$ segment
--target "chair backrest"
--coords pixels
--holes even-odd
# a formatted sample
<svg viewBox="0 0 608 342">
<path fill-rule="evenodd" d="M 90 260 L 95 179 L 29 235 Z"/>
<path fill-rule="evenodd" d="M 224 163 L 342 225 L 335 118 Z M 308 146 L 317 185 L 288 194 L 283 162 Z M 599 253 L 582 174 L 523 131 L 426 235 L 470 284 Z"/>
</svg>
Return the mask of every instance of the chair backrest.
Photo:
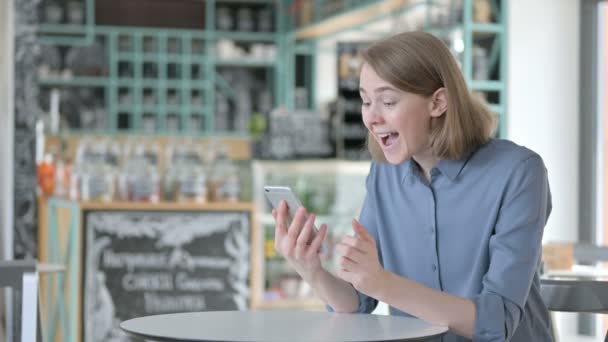
<svg viewBox="0 0 608 342">
<path fill-rule="evenodd" d="M 549 271 L 557 271 L 557 276 L 545 275 L 541 280 L 541 294 L 549 310 L 555 311 L 608 314 L 608 278 L 600 276 L 582 275 L 571 272 L 575 263 L 588 263 L 593 264 L 599 262 L 608 261 L 608 247 L 582 243 L 563 243 L 543 245 L 543 260 Z M 605 337 L 605 342 L 608 342 L 608 332 Z"/>
<path fill-rule="evenodd" d="M 38 275 L 36 269 L 36 260 L 10 260 L 8 261 L 0 261 L 0 273 L 3 277 L 0 277 L 0 287 L 9 287 L 21 290 L 22 295 L 21 304 L 21 342 L 37 342 L 38 314 Z"/>
</svg>

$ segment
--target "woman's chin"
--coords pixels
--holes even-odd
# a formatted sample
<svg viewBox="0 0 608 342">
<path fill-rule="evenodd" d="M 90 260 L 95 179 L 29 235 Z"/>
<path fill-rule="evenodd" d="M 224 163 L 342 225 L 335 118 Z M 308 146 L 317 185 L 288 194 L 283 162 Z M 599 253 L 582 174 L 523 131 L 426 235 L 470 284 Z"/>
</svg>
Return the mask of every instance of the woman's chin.
<svg viewBox="0 0 608 342">
<path fill-rule="evenodd" d="M 409 159 L 410 156 L 406 153 L 397 153 L 393 152 L 389 153 L 386 151 L 384 151 L 384 156 L 387 162 L 394 165 L 397 165 L 402 163 Z"/>
</svg>

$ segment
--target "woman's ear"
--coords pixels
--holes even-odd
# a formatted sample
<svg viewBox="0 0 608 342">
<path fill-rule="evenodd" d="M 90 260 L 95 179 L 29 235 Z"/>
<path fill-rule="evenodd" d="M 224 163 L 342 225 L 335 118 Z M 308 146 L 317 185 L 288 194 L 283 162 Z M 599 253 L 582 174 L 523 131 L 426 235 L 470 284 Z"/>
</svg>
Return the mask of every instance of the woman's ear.
<svg viewBox="0 0 608 342">
<path fill-rule="evenodd" d="M 448 101 L 448 97 L 447 90 L 443 87 L 436 90 L 431 97 L 431 109 L 430 113 L 431 117 L 439 117 L 443 115 L 447 111 Z"/>
</svg>

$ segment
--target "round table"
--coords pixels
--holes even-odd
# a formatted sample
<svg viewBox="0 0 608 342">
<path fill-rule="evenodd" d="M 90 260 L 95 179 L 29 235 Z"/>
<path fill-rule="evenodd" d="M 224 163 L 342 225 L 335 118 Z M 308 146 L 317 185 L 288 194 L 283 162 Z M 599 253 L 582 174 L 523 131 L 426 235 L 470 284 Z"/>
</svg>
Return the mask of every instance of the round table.
<svg viewBox="0 0 608 342">
<path fill-rule="evenodd" d="M 225 341 L 242 342 L 265 341 L 307 341 L 338 341 L 342 342 L 357 341 L 425 341 L 441 336 L 448 331 L 447 327 L 431 324 L 415 318 L 366 314 L 346 314 L 323 312 L 291 311 L 211 311 L 207 312 L 181 313 L 141 317 L 125 321 L 120 324 L 121 329 L 133 336 L 158 341 Z"/>
</svg>

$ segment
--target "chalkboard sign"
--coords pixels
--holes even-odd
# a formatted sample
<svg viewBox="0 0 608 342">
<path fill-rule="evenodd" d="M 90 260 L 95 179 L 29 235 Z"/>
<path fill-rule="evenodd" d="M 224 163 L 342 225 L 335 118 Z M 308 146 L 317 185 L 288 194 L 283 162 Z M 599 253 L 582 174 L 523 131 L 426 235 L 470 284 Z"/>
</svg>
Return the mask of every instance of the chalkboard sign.
<svg viewBox="0 0 608 342">
<path fill-rule="evenodd" d="M 248 279 L 250 266 L 250 212 L 160 212 L 138 211 L 92 211 L 85 214 L 85 286 L 83 296 L 84 342 L 133 341 L 119 329 L 120 322 L 131 318 L 164 313 L 221 310 L 243 310 L 247 308 L 249 293 Z"/>
</svg>

